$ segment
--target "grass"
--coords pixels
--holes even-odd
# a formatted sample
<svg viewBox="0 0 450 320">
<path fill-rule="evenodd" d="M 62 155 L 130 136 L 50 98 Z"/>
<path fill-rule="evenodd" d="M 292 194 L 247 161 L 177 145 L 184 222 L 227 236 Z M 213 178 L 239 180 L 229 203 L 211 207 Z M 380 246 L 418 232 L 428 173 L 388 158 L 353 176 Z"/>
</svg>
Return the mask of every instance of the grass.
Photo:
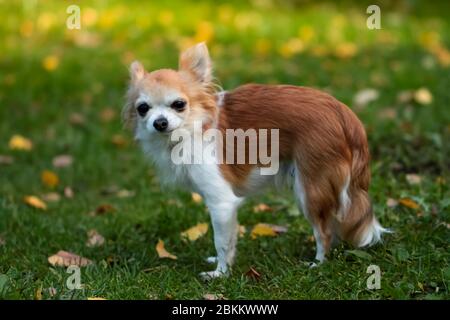
<svg viewBox="0 0 450 320">
<path fill-rule="evenodd" d="M 449 6 L 443 3 L 435 7 L 423 3 L 399 2 L 382 6 L 382 30 L 368 30 L 365 26 L 365 4 L 347 2 L 342 5 L 306 3 L 299 7 L 282 2 L 268 7 L 262 1 L 253 6 L 235 1 L 230 3 L 174 1 L 165 6 L 129 0 L 126 7 L 117 1 L 82 3 L 82 30 L 65 29 L 66 5 L 58 1 L 43 3 L 3 1 L 0 50 L 0 154 L 14 157 L 11 165 L 0 163 L 0 298 L 33 299 L 42 288 L 42 299 L 83 299 L 94 296 L 110 299 L 200 299 L 207 293 L 221 294 L 230 299 L 448 299 L 450 279 L 449 253 L 450 169 L 450 73 L 443 51 L 450 46 Z M 135 58 L 142 60 L 148 69 L 176 66 L 179 48 L 201 40 L 208 41 L 215 64 L 216 76 L 227 90 L 245 82 L 286 83 L 323 88 L 352 107 L 355 94 L 363 88 L 374 88 L 380 94 L 378 99 L 355 109 L 367 128 L 372 155 L 373 182 L 370 190 L 375 212 L 382 224 L 395 230 L 382 244 L 361 252 L 344 245 L 334 248 L 329 261 L 315 270 L 303 264 L 315 255 L 311 229 L 304 218 L 296 216 L 292 197 L 273 193 L 251 199 L 240 210 L 239 221 L 248 228 L 261 221 L 290 226 L 288 232 L 275 238 L 240 239 L 236 264 L 231 277 L 204 283 L 197 276 L 199 272 L 212 269 L 203 260 L 214 253 L 211 231 L 195 242 L 185 243 L 179 233 L 199 222 L 210 221 L 205 206 L 193 202 L 189 193 L 160 189 L 157 178 L 128 133 L 122 129 L 119 116 L 127 81 L 127 65 Z M 68 290 L 65 283 L 69 275 L 64 268 L 50 266 L 46 259 L 59 250 L 71 251 L 93 260 L 95 264 L 81 270 L 82 290 Z M 74 198 L 48 203 L 48 210 L 42 211 L 26 206 L 22 200 L 25 195 L 57 192 L 62 195 L 66 186 L 73 188 Z M 400 102 L 397 97 L 402 91 L 426 88 L 434 98 L 429 105 L 419 101 Z M 367 290 L 367 266 L 377 264 L 382 271 L 381 290 Z M 11 150 L 7 142 L 16 133 L 32 139 L 34 146 L 30 152 Z M 106 238 L 106 244 L 97 248 L 86 247 L 87 232 L 94 228 Z M 157 239 L 163 239 L 168 250 L 179 257 L 177 261 L 158 259 L 155 250 Z M 52 190 L 41 183 L 42 170 L 54 170 L 61 182 Z M 71 154 L 74 164 L 66 168 L 52 168 L 52 159 L 59 154 Z M 388 198 L 413 200 L 420 206 L 417 210 L 401 205 L 387 206 Z M 88 214 L 102 204 L 111 204 L 116 211 L 95 217 Z M 274 208 L 274 212 L 255 213 L 252 206 L 263 202 Z M 121 198 L 115 196 L 114 189 L 135 191 L 135 197 Z M 408 184 L 405 174 L 418 174 L 422 179 L 420 184 Z M 262 275 L 258 280 L 245 276 L 251 266 Z M 56 295 L 51 296 L 47 288 L 56 288 Z"/>
</svg>

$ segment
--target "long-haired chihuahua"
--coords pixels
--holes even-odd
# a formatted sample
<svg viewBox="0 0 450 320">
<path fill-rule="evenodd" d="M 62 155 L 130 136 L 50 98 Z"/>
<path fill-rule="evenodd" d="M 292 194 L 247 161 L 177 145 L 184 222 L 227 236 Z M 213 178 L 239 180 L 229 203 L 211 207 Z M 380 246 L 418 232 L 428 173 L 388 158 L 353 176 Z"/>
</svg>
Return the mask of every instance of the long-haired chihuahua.
<svg viewBox="0 0 450 320">
<path fill-rule="evenodd" d="M 323 263 L 334 239 L 341 239 L 359 247 L 371 245 L 381 240 L 382 233 L 387 232 L 378 222 L 373 213 L 368 191 L 370 181 L 369 152 L 365 130 L 357 116 L 345 105 L 328 94 L 311 88 L 288 85 L 271 85 L 247 84 L 230 91 L 220 91 L 214 83 L 212 75 L 212 65 L 206 44 L 200 43 L 180 54 L 178 70 L 162 69 L 147 73 L 140 62 L 132 62 L 130 69 L 131 80 L 123 113 L 124 123 L 132 129 L 143 150 L 155 164 L 161 181 L 178 186 L 183 186 L 202 195 L 209 210 L 214 231 L 214 242 L 217 255 L 207 259 L 217 264 L 216 270 L 200 273 L 203 278 L 214 278 L 229 274 L 235 255 L 238 229 L 237 212 L 240 205 L 246 197 L 270 185 L 279 186 L 283 183 L 293 190 L 299 208 L 311 223 L 316 243 L 316 260 Z M 268 163 L 262 156 L 264 150 L 272 163 Z M 239 154 L 243 155 L 244 161 L 238 158 Z"/>
</svg>

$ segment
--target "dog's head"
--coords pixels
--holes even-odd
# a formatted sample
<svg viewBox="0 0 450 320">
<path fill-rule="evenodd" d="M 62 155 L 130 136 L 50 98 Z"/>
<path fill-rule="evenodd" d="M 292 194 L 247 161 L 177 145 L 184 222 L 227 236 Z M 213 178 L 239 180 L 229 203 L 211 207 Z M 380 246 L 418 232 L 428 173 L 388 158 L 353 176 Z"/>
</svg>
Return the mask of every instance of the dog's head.
<svg viewBox="0 0 450 320">
<path fill-rule="evenodd" d="M 201 121 L 205 124 L 215 121 L 217 112 L 212 81 L 212 66 L 207 47 L 203 42 L 181 53 L 179 60 L 179 70 L 161 69 L 147 73 L 141 63 L 136 61 L 131 64 L 130 71 L 131 78 L 127 98 L 127 102 L 122 113 L 124 122 L 130 129 L 146 132 L 145 136 L 166 135 L 179 128 L 190 129 L 194 121 Z"/>
</svg>

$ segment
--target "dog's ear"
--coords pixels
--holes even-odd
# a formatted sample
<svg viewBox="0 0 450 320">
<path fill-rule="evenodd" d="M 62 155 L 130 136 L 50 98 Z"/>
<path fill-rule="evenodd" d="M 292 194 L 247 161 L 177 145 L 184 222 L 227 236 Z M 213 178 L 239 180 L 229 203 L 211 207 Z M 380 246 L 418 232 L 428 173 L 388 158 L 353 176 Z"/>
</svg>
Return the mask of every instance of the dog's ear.
<svg viewBox="0 0 450 320">
<path fill-rule="evenodd" d="M 210 82 L 212 78 L 212 65 L 211 61 L 206 44 L 202 42 L 194 46 L 181 53 L 179 60 L 179 70 L 182 71 L 188 72 L 193 75 L 196 80 L 200 82 Z"/>
<path fill-rule="evenodd" d="M 145 70 L 142 64 L 138 61 L 133 61 L 130 67 L 130 77 L 132 82 L 135 82 L 140 80 L 144 77 L 145 73 Z"/>
</svg>

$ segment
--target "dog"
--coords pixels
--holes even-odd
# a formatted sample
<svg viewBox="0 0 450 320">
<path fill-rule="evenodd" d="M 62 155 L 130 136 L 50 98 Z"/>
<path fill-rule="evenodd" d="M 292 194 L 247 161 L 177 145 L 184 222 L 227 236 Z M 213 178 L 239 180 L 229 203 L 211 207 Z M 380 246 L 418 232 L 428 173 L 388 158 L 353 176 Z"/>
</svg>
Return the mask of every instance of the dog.
<svg viewBox="0 0 450 320">
<path fill-rule="evenodd" d="M 246 84 L 230 91 L 220 91 L 215 84 L 212 73 L 212 63 L 205 43 L 199 43 L 180 54 L 178 70 L 162 69 L 147 73 L 142 64 L 136 61 L 130 65 L 130 82 L 125 105 L 122 114 L 123 121 L 134 133 L 145 154 L 153 161 L 162 182 L 170 185 L 183 186 L 202 195 L 209 210 L 214 233 L 214 242 L 217 255 L 206 260 L 217 265 L 215 270 L 200 273 L 203 278 L 209 279 L 229 275 L 235 256 L 238 229 L 237 212 L 244 199 L 267 186 L 285 184 L 293 190 L 299 208 L 311 224 L 316 243 L 316 260 L 320 263 L 324 261 L 334 239 L 340 239 L 358 247 L 365 247 L 379 242 L 383 233 L 390 231 L 381 226 L 373 213 L 368 191 L 370 181 L 369 152 L 365 128 L 350 108 L 328 94 L 312 88 L 287 85 Z M 262 173 L 261 169 L 267 169 L 267 164 L 259 159 L 255 162 L 218 161 L 186 163 L 175 163 L 173 151 L 181 146 L 192 146 L 191 142 L 184 142 L 173 138 L 174 134 L 181 130 L 192 137 L 205 141 L 203 134 L 213 128 L 221 137 L 214 142 L 216 153 L 212 152 L 209 158 L 217 158 L 219 153 L 233 160 L 237 159 L 235 153 L 241 151 L 248 157 L 251 151 L 247 143 L 242 151 L 235 145 L 231 147 L 226 134 L 229 130 L 259 130 L 256 134 L 257 143 L 262 141 L 262 132 L 270 131 L 269 148 L 277 155 L 278 171 L 272 174 Z M 193 152 L 202 153 L 205 147 L 193 147 Z M 256 149 L 261 149 L 260 143 Z"/>
</svg>

